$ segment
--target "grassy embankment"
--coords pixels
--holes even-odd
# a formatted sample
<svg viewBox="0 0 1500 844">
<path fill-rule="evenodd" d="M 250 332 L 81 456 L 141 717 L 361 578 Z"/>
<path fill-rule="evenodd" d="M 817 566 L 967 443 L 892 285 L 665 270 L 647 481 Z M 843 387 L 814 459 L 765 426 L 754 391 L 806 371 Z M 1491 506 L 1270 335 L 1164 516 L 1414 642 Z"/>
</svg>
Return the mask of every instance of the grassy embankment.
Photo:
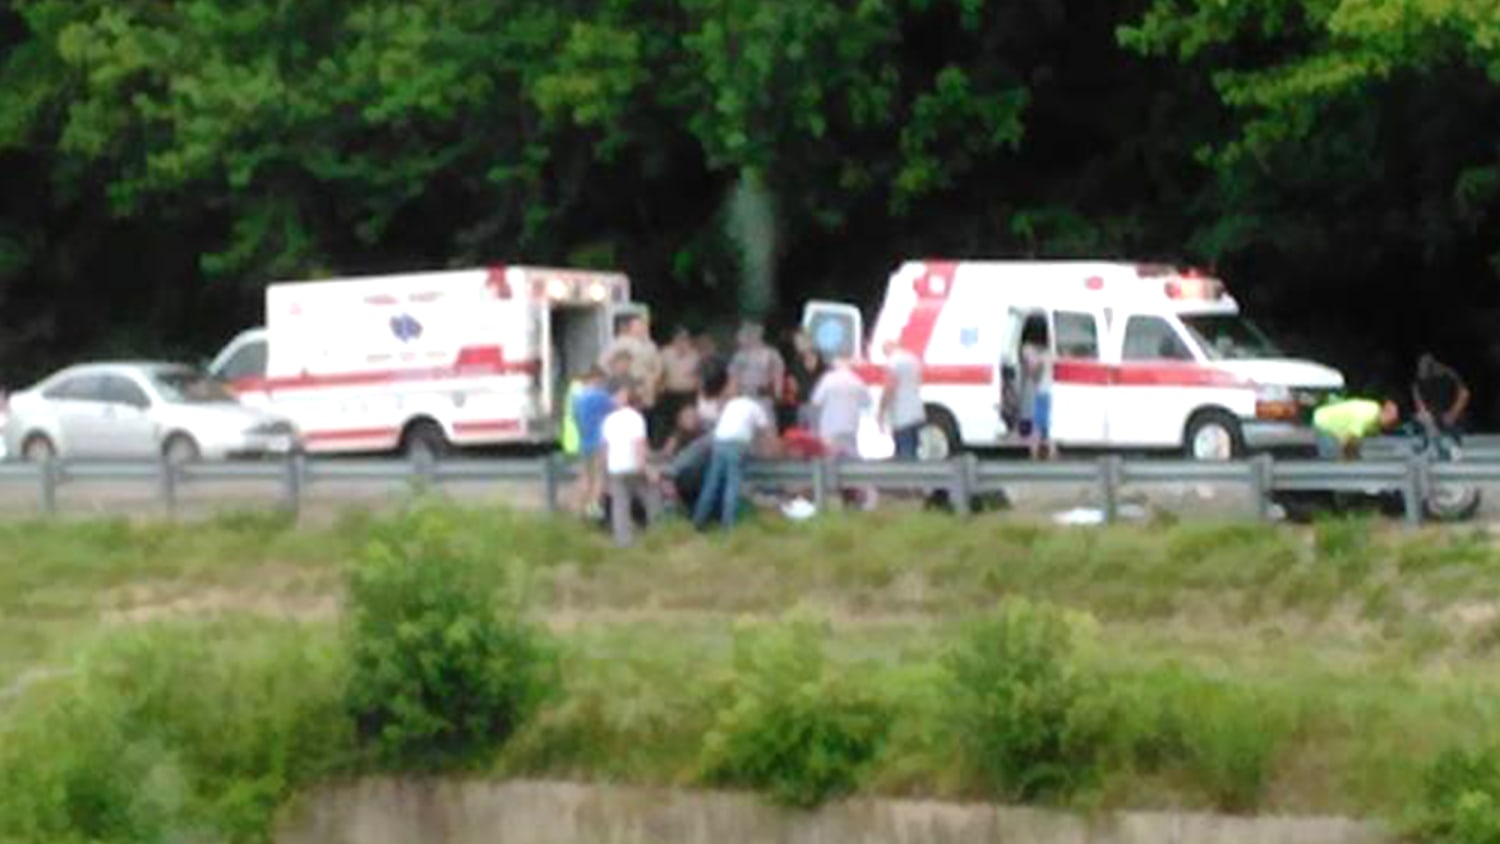
<svg viewBox="0 0 1500 844">
<path fill-rule="evenodd" d="M 1252 526 L 1159 526 L 1073 531 L 932 516 L 829 519 L 805 525 L 769 523 L 707 540 L 670 527 L 623 553 L 575 525 L 491 511 L 453 515 L 461 546 L 492 562 L 527 618 L 550 630 L 560 676 L 556 691 L 504 746 L 469 763 L 498 774 L 701 785 L 726 779 L 705 737 L 725 729 L 726 682 L 747 670 L 735 651 L 749 630 L 790 614 L 821 619 L 821 627 L 792 646 L 826 652 L 824 674 L 875 703 L 883 723 L 873 758 L 860 762 L 856 788 L 865 793 L 1037 801 L 1088 807 L 1180 807 L 1406 818 L 1422 794 L 1425 772 L 1442 750 L 1500 742 L 1500 554 L 1477 532 L 1403 534 L 1363 522 L 1331 523 L 1307 530 Z M 255 838 L 286 795 L 327 775 L 365 772 L 379 766 L 360 747 L 340 697 L 349 669 L 340 641 L 346 565 L 361 556 L 379 520 L 352 516 L 331 529 L 297 530 L 272 516 L 237 516 L 188 527 L 96 523 L 0 526 L 0 793 L 0 839 L 41 840 L 71 829 L 83 840 L 153 840 L 166 829 Z M 1015 597 L 1076 612 L 1065 674 L 1075 679 L 1055 748 L 1036 750 L 1040 765 L 1087 768 L 1036 782 L 972 764 L 974 738 L 952 714 L 955 651 L 973 622 Z"/>
</svg>

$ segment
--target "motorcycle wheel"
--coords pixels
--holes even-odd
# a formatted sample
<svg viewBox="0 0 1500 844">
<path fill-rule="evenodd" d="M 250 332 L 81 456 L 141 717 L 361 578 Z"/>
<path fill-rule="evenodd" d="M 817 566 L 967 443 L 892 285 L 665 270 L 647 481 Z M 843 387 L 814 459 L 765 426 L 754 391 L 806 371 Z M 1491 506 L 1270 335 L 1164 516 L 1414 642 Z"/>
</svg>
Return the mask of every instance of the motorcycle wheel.
<svg viewBox="0 0 1500 844">
<path fill-rule="evenodd" d="M 1434 520 L 1442 522 L 1457 522 L 1472 519 L 1482 504 L 1482 491 L 1476 487 L 1464 485 L 1449 484 L 1435 487 L 1424 503 L 1427 515 Z"/>
</svg>

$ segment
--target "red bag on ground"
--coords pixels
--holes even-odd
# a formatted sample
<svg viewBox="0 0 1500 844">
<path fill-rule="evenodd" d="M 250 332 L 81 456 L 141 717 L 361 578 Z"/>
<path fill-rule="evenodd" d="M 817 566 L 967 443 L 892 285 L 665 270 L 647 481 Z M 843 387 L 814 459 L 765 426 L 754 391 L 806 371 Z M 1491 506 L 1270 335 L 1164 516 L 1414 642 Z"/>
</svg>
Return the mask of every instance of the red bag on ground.
<svg viewBox="0 0 1500 844">
<path fill-rule="evenodd" d="M 827 449 L 824 443 L 813 433 L 803 428 L 792 427 L 788 429 L 783 436 L 782 442 L 785 453 L 788 458 L 809 460 L 821 458 L 827 456 Z"/>
</svg>

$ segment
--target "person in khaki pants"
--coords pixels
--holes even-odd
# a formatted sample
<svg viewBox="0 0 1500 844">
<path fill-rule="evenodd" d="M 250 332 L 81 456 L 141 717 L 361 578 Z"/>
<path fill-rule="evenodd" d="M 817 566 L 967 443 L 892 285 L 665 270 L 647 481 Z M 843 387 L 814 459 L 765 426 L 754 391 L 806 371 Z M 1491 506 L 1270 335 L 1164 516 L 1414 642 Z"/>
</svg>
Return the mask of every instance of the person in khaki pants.
<svg viewBox="0 0 1500 844">
<path fill-rule="evenodd" d="M 614 540 L 618 546 L 628 546 L 633 540 L 633 523 L 632 512 L 635 504 L 639 503 L 645 511 L 648 526 L 656 520 L 659 502 L 656 490 L 657 479 L 655 471 L 648 464 L 649 447 L 646 420 L 639 407 L 638 395 L 630 384 L 621 384 L 614 388 L 615 410 L 603 421 L 602 436 L 610 500 L 611 525 Z"/>
</svg>

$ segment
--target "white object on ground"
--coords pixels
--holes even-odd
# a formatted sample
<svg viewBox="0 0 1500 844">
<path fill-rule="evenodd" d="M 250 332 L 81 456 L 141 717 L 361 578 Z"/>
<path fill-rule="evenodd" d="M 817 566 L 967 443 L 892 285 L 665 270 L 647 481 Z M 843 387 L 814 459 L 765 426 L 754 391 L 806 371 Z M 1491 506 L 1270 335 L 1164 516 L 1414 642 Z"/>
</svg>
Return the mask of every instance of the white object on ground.
<svg viewBox="0 0 1500 844">
<path fill-rule="evenodd" d="M 813 503 L 802 497 L 798 497 L 782 505 L 781 510 L 784 516 L 793 521 L 805 521 L 816 515 L 817 509 Z"/>
<path fill-rule="evenodd" d="M 1077 507 L 1072 509 L 1060 512 L 1053 516 L 1054 523 L 1065 526 L 1091 526 L 1102 525 L 1106 522 L 1103 509 L 1092 507 Z M 1148 517 L 1148 512 L 1143 506 L 1132 504 L 1122 504 L 1117 510 L 1117 518 L 1121 520 L 1142 521 Z"/>
</svg>

